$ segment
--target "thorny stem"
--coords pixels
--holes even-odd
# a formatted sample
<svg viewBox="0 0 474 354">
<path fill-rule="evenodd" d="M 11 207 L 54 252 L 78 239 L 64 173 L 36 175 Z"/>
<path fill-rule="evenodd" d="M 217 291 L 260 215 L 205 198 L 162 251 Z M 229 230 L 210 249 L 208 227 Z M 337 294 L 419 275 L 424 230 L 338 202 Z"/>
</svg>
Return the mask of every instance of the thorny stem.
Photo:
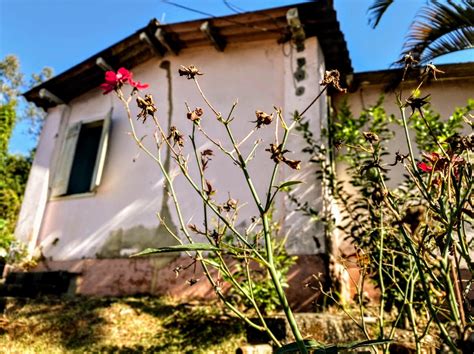
<svg viewBox="0 0 474 354">
<path fill-rule="evenodd" d="M 252 136 L 255 132 L 255 128 L 253 129 L 248 133 L 246 137 L 241 140 L 237 145 L 237 147 L 239 147 Z M 236 151 L 234 150 L 230 152 L 232 154 Z"/>
<path fill-rule="evenodd" d="M 265 246 L 269 265 L 268 269 L 270 274 L 284 311 L 290 325 L 291 329 L 296 341 L 297 341 L 298 347 L 301 353 L 307 353 L 307 351 L 303 341 L 303 338 L 300 332 L 292 311 L 290 307 L 283 289 L 281 285 L 280 278 L 275 268 L 273 257 L 273 249 L 271 241 L 271 236 L 269 231 L 268 218 L 267 214 L 265 213 L 262 220 L 263 224 L 265 241 Z"/>
<path fill-rule="evenodd" d="M 220 142 L 217 141 L 213 139 L 199 126 L 196 128 L 213 144 L 228 156 L 236 163 L 238 163 L 238 162 L 234 157 L 232 154 L 234 152 L 230 152 L 225 149 Z"/>
<path fill-rule="evenodd" d="M 319 99 L 326 90 L 328 86 L 326 84 L 321 91 L 319 93 L 313 100 L 299 115 L 301 117 L 308 111 L 310 107 L 312 107 L 315 102 Z"/>
<path fill-rule="evenodd" d="M 392 327 L 388 337 L 389 339 L 393 339 L 397 325 L 400 320 L 401 319 L 404 312 L 404 307 L 407 305 L 408 301 L 408 297 L 405 295 L 408 293 L 409 289 L 411 283 L 413 278 L 413 274 L 415 270 L 413 267 L 407 282 L 405 291 L 401 290 L 398 286 L 398 283 L 397 286 L 399 290 L 399 291 L 404 298 L 403 303 L 401 307 L 397 316 L 397 317 L 392 325 Z M 387 346 L 386 350 L 385 348 L 385 353 L 388 354 L 389 352 L 390 346 Z M 396 283 L 395 280 L 394 283 Z"/>
<path fill-rule="evenodd" d="M 452 274 L 451 275 L 452 264 L 449 259 L 445 259 L 442 263 L 443 273 L 445 280 L 447 288 L 448 288 L 447 295 L 448 302 L 451 309 L 451 314 L 454 318 L 455 323 L 458 331 L 458 335 L 462 333 L 461 323 L 460 308 L 463 306 L 462 303 L 458 304 L 457 301 L 453 283 Z"/>
<path fill-rule="evenodd" d="M 274 187 L 274 183 L 276 178 L 279 166 L 279 164 L 275 162 L 274 166 L 270 180 L 268 188 L 266 201 L 265 206 L 265 211 L 268 211 L 271 206 L 274 197 L 278 191 L 279 190 L 276 190 L 272 197 L 272 188 Z M 286 144 L 289 134 L 290 130 L 293 126 L 293 123 L 290 127 L 286 127 L 286 124 L 283 124 L 284 128 L 284 134 L 282 140 L 282 146 L 284 147 Z M 277 110 L 277 114 L 280 121 L 284 122 L 282 115 L 281 110 Z M 277 137 L 278 133 L 277 135 L 278 130 L 276 130 L 275 136 Z M 276 142 L 275 140 L 275 144 L 279 145 L 277 140 Z"/>
<path fill-rule="evenodd" d="M 462 328 L 465 328 L 466 324 L 465 314 L 464 309 L 464 305 L 460 287 L 460 279 L 462 279 L 460 273 L 459 265 L 457 257 L 456 249 L 457 248 L 453 247 L 453 254 L 454 262 L 451 262 L 451 266 L 452 274 L 454 285 L 455 295 L 459 310 L 461 325 Z"/>
<path fill-rule="evenodd" d="M 404 130 L 406 141 L 408 147 L 410 158 L 410 159 L 414 173 L 417 173 L 417 167 L 415 163 L 415 160 L 413 150 L 409 133 L 405 111 L 405 109 L 402 104 L 400 99 L 399 97 L 398 102 L 398 103 L 402 119 Z"/>
<path fill-rule="evenodd" d="M 421 263 L 416 251 L 413 246 L 412 241 L 407 233 L 399 215 L 389 195 L 385 197 L 386 204 L 396 219 L 399 224 L 399 229 L 401 232 L 405 242 L 409 248 L 411 256 L 412 255 L 419 273 L 423 291 L 431 317 L 434 318 L 435 321 L 442 334 L 444 339 L 452 350 L 455 352 L 458 352 L 456 346 L 449 335 L 444 325 L 442 324 L 437 316 L 437 312 L 434 307 L 431 299 L 430 292 Z"/>
<path fill-rule="evenodd" d="M 387 192 L 384 198 L 385 203 L 395 218 L 405 242 L 409 248 L 410 258 L 414 260 L 422 285 L 424 296 L 427 302 L 427 305 L 431 316 L 435 321 L 449 347 L 456 352 L 458 352 L 456 346 L 446 329 L 437 316 L 437 313 L 433 305 L 430 294 L 430 291 L 420 259 L 413 245 L 411 238 L 407 233 L 405 227 L 397 210 L 397 208 L 388 190 L 384 187 Z M 379 169 L 379 177 L 382 181 L 384 177 Z M 407 143 L 410 144 L 409 139 L 408 131 L 406 131 Z M 404 109 L 400 106 L 402 112 L 402 117 L 404 117 Z M 406 120 L 403 118 L 405 129 L 406 127 Z M 408 303 L 409 307 L 411 306 L 411 302 Z M 410 152 L 412 155 L 412 151 L 410 147 Z M 413 165 L 414 161 L 412 161 Z"/>
<path fill-rule="evenodd" d="M 415 316 L 415 312 L 413 308 L 414 291 L 415 285 L 414 278 L 411 278 L 411 280 L 409 283 L 409 288 L 408 299 L 409 297 L 408 306 L 408 313 L 411 324 L 413 334 L 416 345 L 416 353 L 419 354 L 421 353 L 421 344 L 419 339 L 418 334 L 417 326 Z M 410 268 L 413 268 L 413 263 L 412 265 L 413 260 L 411 256 L 409 260 L 410 262 Z M 405 296 L 407 296 L 406 293 Z"/>
<path fill-rule="evenodd" d="M 132 118 L 128 102 L 124 98 L 120 90 L 118 96 L 123 103 L 126 109 L 130 125 L 132 131 L 132 135 L 137 145 L 159 165 L 161 171 L 167 182 L 170 194 L 173 200 L 180 224 L 183 232 L 186 236 L 188 240 L 192 243 L 192 239 L 187 232 L 184 221 L 174 189 L 172 181 L 169 175 L 161 161 L 161 159 L 154 155 L 151 151 L 146 148 L 142 142 L 142 140 L 138 138 Z"/>
<path fill-rule="evenodd" d="M 384 239 L 384 235 L 385 231 L 384 228 L 383 211 L 381 208 L 380 217 L 380 237 L 379 252 L 378 277 L 379 275 L 380 290 L 381 294 L 380 294 L 379 317 L 379 324 L 380 338 L 384 338 L 384 317 L 385 297 L 386 295 L 385 290 L 385 286 L 382 267 L 383 265 L 383 257 Z"/>
<path fill-rule="evenodd" d="M 273 252 L 271 240 L 270 230 L 268 222 L 268 215 L 262 204 L 248 172 L 246 162 L 241 153 L 235 139 L 229 126 L 230 122 L 230 118 L 223 122 L 221 115 L 212 105 L 206 97 L 201 89 L 196 76 L 193 79 L 202 97 L 211 110 L 214 112 L 218 121 L 222 122 L 231 141 L 237 156 L 239 164 L 256 205 L 258 209 L 262 220 L 267 258 L 267 268 L 269 272 L 276 291 L 298 346 L 299 351 L 302 353 L 307 353 L 307 350 L 304 344 L 302 336 L 288 302 L 275 267 L 273 257 Z"/>
<path fill-rule="evenodd" d="M 416 165 L 410 136 L 405 112 L 405 108 L 401 100 L 401 96 L 397 97 L 398 104 L 402 119 L 404 130 L 406 142 L 409 152 L 411 165 L 412 169 L 412 173 L 414 176 L 420 191 L 433 209 L 441 215 L 440 210 L 433 202 L 421 177 L 418 172 L 417 166 Z M 409 173 L 411 172 L 407 169 Z"/>
<path fill-rule="evenodd" d="M 201 181 L 201 193 L 203 193 L 205 185 L 204 171 L 199 158 L 197 149 L 195 141 L 195 124 L 193 124 L 192 134 L 190 139 L 192 143 L 193 147 L 194 154 L 200 177 Z M 205 235 L 209 242 L 210 243 L 212 243 L 208 232 L 208 214 L 207 209 L 206 200 L 203 200 L 203 212 L 204 226 L 205 230 L 204 231 Z"/>
<path fill-rule="evenodd" d="M 268 326 L 253 296 L 252 284 L 250 275 L 248 272 L 247 276 L 249 283 L 250 294 L 244 289 L 234 277 L 227 265 L 221 254 L 217 254 L 221 263 L 221 270 L 226 274 L 228 278 L 231 282 L 251 303 L 254 308 L 259 319 L 262 325 L 263 329 L 270 337 L 277 346 L 280 347 L 282 346 L 279 340 L 275 336 Z M 248 258 L 245 258 L 245 261 L 248 265 Z"/>
<path fill-rule="evenodd" d="M 278 347 L 282 347 L 280 342 L 275 336 L 271 330 L 268 327 L 265 320 L 264 319 L 254 297 L 253 290 L 253 281 L 250 272 L 250 267 L 248 258 L 246 258 L 245 261 L 246 277 L 248 281 L 252 305 L 253 305 L 260 320 L 262 324 L 266 329 L 272 340 L 276 343 Z"/>
<path fill-rule="evenodd" d="M 444 156 L 449 160 L 449 156 L 444 149 L 438 139 L 436 135 L 429 124 L 425 117 L 421 108 L 417 110 L 418 111 L 424 123 L 431 135 L 434 141 L 440 149 Z"/>
<path fill-rule="evenodd" d="M 363 295 L 364 284 L 365 284 L 366 271 L 367 270 L 363 269 L 360 275 L 359 283 L 357 287 L 358 288 L 357 295 L 359 306 L 360 315 L 361 319 L 361 323 L 362 329 L 366 337 L 368 338 L 370 337 L 368 332 L 367 327 L 365 316 L 364 302 Z"/>
<path fill-rule="evenodd" d="M 279 341 L 268 327 L 253 296 L 251 278 L 249 273 L 247 273 L 247 277 L 249 282 L 249 286 L 251 293 L 250 295 L 244 290 L 236 280 L 232 274 L 221 254 L 217 253 L 222 269 L 235 287 L 245 296 L 248 298 L 255 310 L 261 322 L 263 327 L 267 333 L 278 347 L 281 347 L 281 343 Z M 191 138 L 192 143 L 196 161 L 201 179 L 201 194 L 204 189 L 205 180 L 203 167 L 200 161 L 199 157 L 197 153 L 197 149 L 195 141 L 195 132 L 196 124 L 193 124 L 193 128 Z M 203 199 L 204 220 L 205 232 L 207 239 L 211 243 L 208 233 L 208 220 L 206 200 Z M 248 258 L 246 258 L 247 267 L 248 269 Z"/>
<path fill-rule="evenodd" d="M 161 136 L 168 146 L 173 153 L 178 166 L 186 179 L 193 188 L 199 195 L 201 199 L 205 201 L 207 206 L 213 211 L 218 218 L 224 222 L 224 223 L 239 239 L 242 242 L 253 251 L 259 260 L 265 264 L 266 264 L 266 261 L 252 246 L 235 228 L 226 218 L 222 216 L 215 206 L 211 201 L 197 185 L 194 181 L 189 174 L 185 165 L 181 162 L 180 158 L 180 154 L 174 150 L 171 144 L 167 139 L 165 134 L 158 122 L 158 127 L 160 131 Z M 152 158 L 156 159 L 152 153 L 147 150 L 145 150 Z M 133 122 L 131 118 L 129 122 Z M 127 107 L 128 111 L 130 109 Z M 129 113 L 129 118 L 131 116 Z M 128 103 L 124 102 L 128 105 Z"/>
<path fill-rule="evenodd" d="M 301 353 L 308 353 L 303 342 L 303 338 L 301 334 L 283 289 L 280 278 L 275 268 L 273 257 L 273 250 L 268 218 L 268 210 L 265 210 L 259 198 L 250 176 L 248 172 L 246 164 L 240 152 L 229 126 L 228 123 L 224 123 L 226 130 L 233 145 L 241 165 L 242 170 L 254 200 L 259 210 L 262 221 L 268 265 L 268 269 L 279 298 L 279 299 L 289 323 L 291 329 Z M 273 177 L 276 173 L 276 166 L 274 170 Z M 288 135 L 288 130 L 286 130 L 284 134 Z M 284 149 L 284 143 L 281 148 Z M 272 185 L 271 182 L 269 189 Z"/>
<path fill-rule="evenodd" d="M 159 166 L 168 184 L 170 194 L 173 200 L 181 227 L 181 229 L 190 243 L 194 243 L 188 232 L 182 216 L 178 201 L 175 194 L 172 181 L 162 163 L 160 159 L 155 156 L 151 151 L 147 149 L 137 135 L 132 118 L 129 106 L 129 102 L 124 98 L 122 92 L 118 91 L 117 95 L 123 103 L 127 113 L 132 132 L 133 137 L 138 146 L 150 156 Z M 252 327 L 262 331 L 266 331 L 264 327 L 259 326 L 254 323 L 234 306 L 228 302 L 218 287 L 210 273 L 205 262 L 203 262 L 202 251 L 196 251 L 197 255 L 196 259 L 201 261 L 204 273 L 219 297 L 227 307 L 239 317 L 239 318 Z M 166 137 L 159 124 L 158 126 L 165 141 Z"/>
<path fill-rule="evenodd" d="M 207 98 L 202 90 L 196 77 L 193 78 L 193 79 L 200 94 L 204 100 L 205 102 L 213 112 L 218 119 L 223 117 L 222 116 L 221 113 L 216 110 Z"/>
<path fill-rule="evenodd" d="M 205 200 L 206 204 L 213 212 L 232 232 L 232 233 L 236 235 L 238 239 L 250 249 L 251 249 L 260 261 L 266 264 L 266 260 L 262 257 L 244 237 L 225 217 L 221 215 L 221 214 L 217 209 L 215 205 L 211 202 L 201 190 L 194 181 L 189 174 L 186 168 L 183 164 L 178 161 L 178 166 L 186 179 L 194 190 L 196 191 L 203 200 Z"/>
</svg>

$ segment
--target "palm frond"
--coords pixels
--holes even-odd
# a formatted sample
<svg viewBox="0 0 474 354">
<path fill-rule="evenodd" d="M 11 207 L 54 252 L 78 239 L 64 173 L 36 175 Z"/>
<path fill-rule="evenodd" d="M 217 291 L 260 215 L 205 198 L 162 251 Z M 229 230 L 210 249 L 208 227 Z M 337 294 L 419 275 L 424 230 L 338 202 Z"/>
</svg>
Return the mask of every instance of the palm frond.
<svg viewBox="0 0 474 354">
<path fill-rule="evenodd" d="M 427 63 L 431 61 L 435 58 L 443 55 L 462 50 L 470 49 L 474 48 L 473 43 L 474 43 L 473 28 L 469 29 L 464 28 L 457 30 L 453 31 L 434 41 L 424 50 L 421 59 L 421 63 Z"/>
<path fill-rule="evenodd" d="M 391 4 L 395 1 L 393 0 L 375 0 L 372 5 L 368 8 L 369 20 L 369 24 L 372 28 L 376 28 L 382 17 Z"/>
<path fill-rule="evenodd" d="M 426 63 L 430 61 L 434 58 L 444 54 L 474 47 L 474 0 L 464 0 L 455 2 L 451 0 L 443 3 L 433 0 L 418 12 L 411 26 L 404 45 L 402 55 L 410 53 L 419 59 L 421 63 Z"/>
</svg>

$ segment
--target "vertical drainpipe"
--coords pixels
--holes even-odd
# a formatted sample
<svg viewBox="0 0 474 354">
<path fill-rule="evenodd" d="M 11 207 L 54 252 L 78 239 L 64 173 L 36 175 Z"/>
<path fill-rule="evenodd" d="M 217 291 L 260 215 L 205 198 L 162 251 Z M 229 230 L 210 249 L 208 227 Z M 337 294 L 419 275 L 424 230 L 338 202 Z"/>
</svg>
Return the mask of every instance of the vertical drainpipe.
<svg viewBox="0 0 474 354">
<path fill-rule="evenodd" d="M 329 94 L 327 97 L 327 137 L 326 141 L 327 145 L 327 171 L 323 171 L 324 176 L 323 180 L 327 181 L 324 185 L 324 216 L 326 220 L 324 231 L 325 233 L 325 244 L 328 257 L 327 271 L 329 280 L 326 284 L 336 291 L 339 295 L 340 301 L 345 302 L 350 301 L 350 286 L 349 275 L 346 268 L 339 260 L 340 254 L 339 250 L 340 242 L 340 232 L 334 226 L 334 222 L 337 222 L 338 215 L 338 211 L 333 201 L 334 184 L 336 183 L 336 159 L 333 141 L 333 135 L 331 127 L 332 119 L 334 112 L 334 107 L 332 98 Z"/>
<path fill-rule="evenodd" d="M 326 154 L 325 163 L 322 167 L 322 182 L 323 210 L 322 210 L 324 221 L 324 243 L 326 256 L 325 259 L 326 260 L 325 264 L 327 277 L 324 283 L 325 291 L 331 288 L 338 282 L 335 269 L 335 262 L 338 255 L 336 250 L 337 250 L 336 240 L 334 240 L 332 220 L 333 220 L 332 209 L 333 211 L 332 182 L 331 178 L 335 175 L 335 166 L 333 146 L 332 142 L 331 119 L 333 111 L 332 108 L 332 97 L 326 92 L 326 120 L 325 124 L 322 124 L 321 131 L 326 130 L 327 134 L 326 138 L 324 140 L 321 133 L 321 139 L 324 145 L 326 145 Z"/>
</svg>

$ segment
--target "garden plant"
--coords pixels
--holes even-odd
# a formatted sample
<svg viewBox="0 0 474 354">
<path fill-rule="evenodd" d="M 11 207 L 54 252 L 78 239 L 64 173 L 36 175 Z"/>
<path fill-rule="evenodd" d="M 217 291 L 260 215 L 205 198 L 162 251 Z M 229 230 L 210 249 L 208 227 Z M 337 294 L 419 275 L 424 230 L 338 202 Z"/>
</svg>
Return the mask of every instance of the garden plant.
<svg viewBox="0 0 474 354">
<path fill-rule="evenodd" d="M 429 106 L 430 95 L 421 92 L 428 80 L 434 80 L 443 73 L 432 64 L 425 66 L 415 89 L 404 92 L 405 77 L 417 63 L 411 55 L 405 55 L 405 68 L 400 71 L 402 85 L 395 91 L 400 116 L 388 115 L 383 107 L 383 97 L 373 106 L 364 110 L 358 118 L 354 117 L 346 103 L 339 108 L 326 133 L 329 143 L 329 149 L 314 139 L 304 121 L 299 122 L 298 130 L 302 131 L 308 145 L 306 152 L 320 157 L 312 160 L 322 166 L 320 176 L 330 188 L 332 197 L 341 215 L 318 215 L 332 232 L 342 232 L 354 247 L 351 254 L 341 255 L 339 262 L 348 267 L 356 266 L 359 270 L 359 278 L 350 280 L 356 289 L 357 311 L 353 312 L 339 295 L 340 287 L 324 292 L 356 322 L 367 339 L 377 338 L 393 339 L 397 328 L 404 327 L 412 332 L 411 338 L 417 353 L 421 352 L 423 343 L 445 348 L 447 352 L 473 352 L 473 312 L 469 297 L 473 282 L 472 243 L 473 202 L 471 194 L 473 186 L 472 155 L 473 149 L 472 115 L 474 100 L 470 100 L 466 107 L 458 108 L 451 117 L 445 118 L 433 112 Z M 405 142 L 399 151 L 392 155 L 388 148 L 391 143 L 396 125 L 400 126 Z M 367 303 L 364 296 L 368 283 L 375 283 L 381 298 L 374 309 L 374 302 Z M 396 167 L 404 171 L 401 183 L 391 189 L 388 182 Z M 369 314 L 377 319 L 378 331 L 369 330 L 365 320 Z M 334 165 L 336 161 L 345 166 L 346 178 L 338 178 Z M 334 156 L 332 164 L 326 164 L 327 155 Z M 383 345 L 387 353 L 390 349 L 390 343 Z"/>
<path fill-rule="evenodd" d="M 386 115 L 381 101 L 361 115 L 361 119 L 354 119 L 347 108 L 342 108 L 335 120 L 328 125 L 326 148 L 313 138 L 303 116 L 329 87 L 342 92 L 337 71 L 326 72 L 320 92 L 306 108 L 294 112 L 292 121 L 288 122 L 279 108 L 270 114 L 257 110 L 255 114 L 255 126 L 241 141 L 237 141 L 232 130 L 233 116 L 237 103 L 233 104 L 226 115 L 217 110 L 202 90 L 198 78 L 202 74 L 195 66 L 181 67 L 179 75 L 193 81 L 208 109 L 227 134 L 229 147 L 209 134 L 200 123 L 205 116 L 203 108 L 191 109 L 187 103 L 187 119 L 193 130 L 188 141 L 175 125 L 165 131 L 156 115 L 157 109 L 151 95 L 138 93 L 149 85 L 133 81 L 132 73 L 122 67 L 117 73 L 109 71 L 102 86 L 105 94 L 114 91 L 126 110 L 134 142 L 160 167 L 179 222 L 179 232 L 173 231 L 159 214 L 160 221 L 177 241 L 179 245 L 145 250 L 134 256 L 144 256 L 168 252 L 185 252 L 192 261 L 188 267 L 200 261 L 204 273 L 219 298 L 247 325 L 268 333 L 279 351 L 336 350 L 349 347 L 338 345 L 327 347 L 313 340 L 304 340 L 284 292 L 284 274 L 275 262 L 276 228 L 272 222 L 272 206 L 277 194 L 302 181 L 277 181 L 278 168 L 300 169 L 301 161 L 289 158 L 285 147 L 292 129 L 301 130 L 308 144 L 304 151 L 313 155 L 311 161 L 323 164 L 319 171 L 344 216 L 339 221 L 326 214 L 324 218 L 329 230 L 341 229 L 353 243 L 355 252 L 352 256 L 361 272 L 356 288 L 359 318 L 347 312 L 365 334 L 367 341 L 354 346 L 381 344 L 388 353 L 396 328 L 403 323 L 411 330 L 417 353 L 428 336 L 439 335 L 440 341 L 452 351 L 461 352 L 469 343 L 473 325 L 468 297 L 472 281 L 460 274 L 463 267 L 472 275 L 472 239 L 469 235 L 473 213 L 471 193 L 473 187 L 471 156 L 473 148 L 472 135 L 463 135 L 464 123 L 473 127 L 469 114 L 474 103 L 458 111 L 446 122 L 428 109 L 429 95 L 421 96 L 421 90 L 428 79 L 443 73 L 430 63 L 424 70 L 417 87 L 406 95 L 401 88 L 396 95 L 401 119 Z M 236 226 L 240 206 L 238 200 L 231 197 L 221 204 L 213 197 L 216 189 L 206 177 L 206 169 L 215 153 L 225 154 L 241 172 L 258 211 L 258 216 L 249 221 L 244 231 Z M 267 192 L 264 196 L 258 194 L 248 168 L 261 141 L 257 139 L 247 155 L 242 154 L 242 147 L 261 129 L 268 129 L 274 123 L 275 139 L 265 151 L 274 164 L 269 176 Z M 203 226 L 185 223 L 173 179 L 162 160 L 162 150 L 169 149 L 176 166 L 202 202 Z M 279 306 L 283 310 L 296 342 L 284 346 L 269 328 L 265 319 L 265 306 L 275 309 L 274 303 L 261 304 L 261 280 L 256 279 L 254 269 L 262 269 L 272 280 L 264 285 L 271 287 Z M 368 278 L 377 284 L 380 294 L 380 301 L 375 315 L 378 323 L 376 334 L 368 330 L 364 319 L 367 311 L 363 293 Z M 139 111 L 137 120 L 151 119 L 156 129 L 153 136 L 156 150 L 149 149 L 136 132 L 136 120 L 129 106 L 134 97 Z M 403 129 L 407 150 L 396 152 L 393 163 L 384 162 L 388 158 L 387 143 L 393 134 L 389 125 L 398 122 Z M 341 147 L 345 152 L 338 155 L 348 164 L 349 182 L 355 189 L 355 193 L 347 192 L 343 181 L 339 181 L 328 158 Z M 402 184 L 396 188 L 387 187 L 389 167 L 402 165 L 406 173 Z M 253 308 L 257 321 L 233 301 L 229 294 L 237 294 L 243 303 Z M 198 150 L 196 142 L 198 133 L 213 145 L 214 149 Z M 417 62 L 412 56 L 406 54 L 402 80 Z M 342 304 L 336 290 L 322 290 L 338 304 Z M 184 153 L 186 143 L 191 145 L 192 159 Z M 128 95 L 124 94 L 123 85 L 133 87 Z M 223 290 L 224 282 L 232 288 L 228 293 Z M 195 241 L 203 236 L 207 242 Z M 239 267 L 230 265 L 237 259 Z M 198 279 L 190 279 L 190 286 Z"/>
<path fill-rule="evenodd" d="M 160 220 L 179 245 L 144 250 L 134 256 L 146 256 L 168 252 L 185 252 L 192 261 L 188 267 L 200 262 L 204 273 L 217 295 L 231 311 L 249 326 L 267 333 L 280 352 L 295 351 L 306 353 L 309 348 L 322 351 L 329 348 L 316 341 L 303 338 L 284 292 L 284 274 L 288 269 L 288 263 L 281 269 L 282 262 L 275 263 L 276 229 L 272 220 L 273 204 L 277 194 L 302 181 L 276 181 L 279 168 L 301 169 L 301 161 L 290 158 L 285 147 L 291 132 L 310 107 L 319 99 L 328 88 L 344 91 L 339 85 L 339 74 L 336 70 L 326 72 L 321 84 L 322 88 L 311 103 L 299 113 L 295 111 L 291 123 L 286 120 L 281 109 L 277 107 L 271 115 L 258 109 L 255 113 L 255 126 L 242 140 L 237 141 L 232 129 L 237 102 L 231 106 L 228 113 L 224 115 L 209 100 L 201 88 L 198 77 L 202 75 L 198 68 L 193 65 L 179 68 L 179 75 L 194 82 L 196 88 L 216 122 L 226 131 L 228 141 L 223 143 L 212 136 L 200 125 L 206 114 L 201 107 L 191 109 L 186 102 L 188 124 L 192 124 L 192 131 L 188 142 L 177 126 L 171 126 L 166 132 L 156 114 L 157 108 L 150 94 L 139 94 L 149 86 L 133 80 L 132 73 L 122 67 L 116 72 L 106 71 L 105 81 L 101 86 L 105 94 L 114 92 L 125 108 L 131 128 L 131 135 L 136 143 L 158 166 L 166 182 L 166 189 L 172 199 L 179 224 L 179 231 L 175 232 L 159 214 Z M 215 153 L 224 154 L 240 170 L 258 212 L 257 216 L 248 221 L 246 229 L 241 231 L 236 225 L 240 206 L 237 198 L 230 196 L 223 204 L 214 199 L 216 189 L 206 177 L 207 167 Z M 266 195 L 258 195 L 248 168 L 262 140 L 257 139 L 246 156 L 241 148 L 261 129 L 269 129 L 273 123 L 275 131 L 275 139 L 265 150 L 273 163 L 272 171 L 261 172 L 269 177 Z M 203 225 L 199 226 L 185 222 L 173 178 L 162 159 L 164 149 L 168 148 L 177 167 L 202 203 Z M 295 339 L 294 343 L 284 345 L 269 328 L 265 319 L 265 310 L 278 308 L 282 309 Z M 155 129 L 153 139 L 155 150 L 146 146 L 143 139 L 137 135 L 136 126 L 137 120 L 145 123 L 146 119 L 152 119 Z M 268 274 L 267 291 L 276 295 L 270 297 L 278 302 L 258 303 L 263 299 L 260 273 L 256 268 Z M 238 294 L 242 302 L 254 309 L 254 317 L 241 309 L 228 294 Z M 196 142 L 198 133 L 211 143 L 214 149 L 198 150 Z M 348 348 L 369 344 L 376 345 L 377 341 L 358 343 L 338 347 Z M 130 106 L 134 99 L 140 112 L 135 118 Z M 233 289 L 227 293 L 223 290 L 223 281 Z M 191 147 L 191 159 L 185 152 L 186 144 Z M 199 280 L 193 278 L 187 281 L 191 286 Z M 236 268 L 229 265 L 236 260 L 240 266 Z M 133 88 L 125 93 L 124 85 Z M 195 242 L 204 236 L 206 242 Z M 174 271 L 178 274 L 183 268 L 179 267 Z M 332 345 L 330 350 L 337 350 L 338 346 Z"/>
</svg>

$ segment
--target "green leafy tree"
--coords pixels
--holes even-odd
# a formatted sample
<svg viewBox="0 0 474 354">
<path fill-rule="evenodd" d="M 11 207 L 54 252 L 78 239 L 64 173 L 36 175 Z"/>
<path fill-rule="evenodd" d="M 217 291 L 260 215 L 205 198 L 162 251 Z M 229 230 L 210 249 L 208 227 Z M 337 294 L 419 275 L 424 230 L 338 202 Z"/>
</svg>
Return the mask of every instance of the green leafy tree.
<svg viewBox="0 0 474 354">
<path fill-rule="evenodd" d="M 13 234 L 17 219 L 34 151 L 30 152 L 30 156 L 14 155 L 10 154 L 8 150 L 9 143 L 16 123 L 20 120 L 25 120 L 29 123 L 32 140 L 37 138 L 42 126 L 45 112 L 21 98 L 21 92 L 44 81 L 52 76 L 52 69 L 44 68 L 39 74 L 35 74 L 27 81 L 21 72 L 18 58 L 13 55 L 7 55 L 0 63 L 0 191 L 0 257 L 5 257 L 8 249 L 13 239 Z"/>
</svg>

